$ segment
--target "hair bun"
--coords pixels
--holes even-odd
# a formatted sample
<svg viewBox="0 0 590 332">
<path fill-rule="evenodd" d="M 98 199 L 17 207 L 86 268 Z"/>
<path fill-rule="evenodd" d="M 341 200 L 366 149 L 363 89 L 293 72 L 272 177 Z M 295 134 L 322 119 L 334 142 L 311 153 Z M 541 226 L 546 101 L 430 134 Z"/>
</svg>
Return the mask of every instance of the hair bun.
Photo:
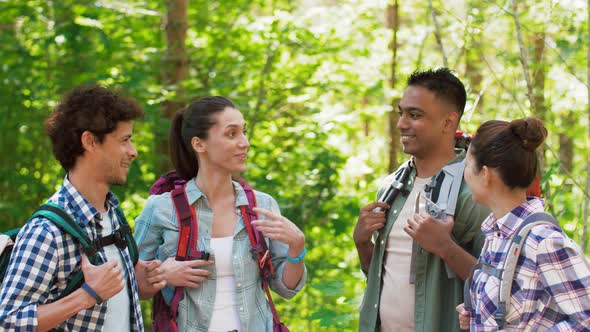
<svg viewBox="0 0 590 332">
<path fill-rule="evenodd" d="M 516 119 L 510 122 L 510 128 L 513 134 L 521 140 L 523 148 L 530 151 L 535 151 L 535 149 L 543 143 L 547 135 L 547 131 L 544 126 L 542 121 L 536 118 L 529 117 L 529 118 Z"/>
</svg>

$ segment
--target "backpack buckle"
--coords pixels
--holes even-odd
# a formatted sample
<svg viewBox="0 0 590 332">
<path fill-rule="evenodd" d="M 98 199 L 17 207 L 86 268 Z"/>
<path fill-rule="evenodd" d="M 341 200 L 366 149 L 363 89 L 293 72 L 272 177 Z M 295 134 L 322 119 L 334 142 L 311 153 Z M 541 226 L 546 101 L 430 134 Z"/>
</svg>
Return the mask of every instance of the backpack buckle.
<svg viewBox="0 0 590 332">
<path fill-rule="evenodd" d="M 259 262 L 259 266 L 262 271 L 267 264 L 268 260 L 270 256 L 270 253 L 268 249 L 267 249 L 260 259 Z"/>
<path fill-rule="evenodd" d="M 95 257 L 98 253 L 98 249 L 94 242 L 91 242 L 88 247 L 81 246 L 82 251 L 90 258 L 91 257 Z"/>
<path fill-rule="evenodd" d="M 267 280 L 274 276 L 274 267 L 271 263 L 270 260 L 271 258 L 269 249 L 268 248 L 259 260 L 260 273 L 263 279 Z"/>
<path fill-rule="evenodd" d="M 127 241 L 120 231 L 115 231 L 117 232 L 113 233 L 114 237 L 114 242 L 117 247 L 122 250 L 126 248 L 128 244 Z"/>
</svg>

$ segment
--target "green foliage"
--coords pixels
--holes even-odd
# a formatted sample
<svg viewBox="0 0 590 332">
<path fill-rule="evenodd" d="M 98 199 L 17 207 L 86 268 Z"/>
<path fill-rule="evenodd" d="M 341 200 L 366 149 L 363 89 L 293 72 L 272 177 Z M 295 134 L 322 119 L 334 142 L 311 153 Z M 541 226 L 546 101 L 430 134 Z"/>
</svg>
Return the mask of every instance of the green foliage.
<svg viewBox="0 0 590 332">
<path fill-rule="evenodd" d="M 64 92 L 83 82 L 97 82 L 122 89 L 143 104 L 147 117 L 135 125 L 133 140 L 140 154 L 130 170 L 127 186 L 113 187 L 132 223 L 143 207 L 150 184 L 167 169 L 161 169 L 168 157 L 155 152 L 167 139 L 169 121 L 161 113 L 166 100 L 183 104 L 203 95 L 225 95 L 235 101 L 247 120 L 251 147 L 246 178 L 255 188 L 275 196 L 284 214 L 306 232 L 308 284 L 302 293 L 289 302 L 277 298 L 280 315 L 293 331 L 356 331 L 358 308 L 365 284 L 351 236 L 360 206 L 373 200 L 379 181 L 386 175 L 388 146 L 388 114 L 392 109 L 390 100 L 401 96 L 404 79 L 416 68 L 442 66 L 427 2 L 400 2 L 400 29 L 398 39 L 397 87 L 389 88 L 391 52 L 388 47 L 392 34 L 383 24 L 387 3 L 380 1 L 287 1 L 283 0 L 189 1 L 187 41 L 188 76 L 178 87 L 163 84 L 166 49 L 165 20 L 166 2 L 129 0 L 74 1 L 0 0 L 0 118 L 0 207 L 1 231 L 21 225 L 36 207 L 56 190 L 65 174 L 52 155 L 42 123 Z M 586 80 L 587 19 L 585 6 L 580 2 L 558 2 L 545 0 L 519 6 L 524 38 L 533 73 L 545 72 L 544 87 L 536 87 L 545 98 L 548 137 L 543 182 L 548 205 L 570 235 L 579 240 L 581 234 L 584 173 L 589 153 Z M 472 133 L 483 121 L 496 118 L 508 119 L 536 114 L 529 105 L 510 6 L 488 0 L 434 2 L 447 59 L 468 87 L 468 106 L 461 126 Z M 560 166 L 558 134 L 568 135 L 573 141 L 573 169 L 565 173 Z M 542 62 L 534 62 L 533 35 L 546 34 Z M 141 303 L 149 326 L 150 302 Z"/>
</svg>

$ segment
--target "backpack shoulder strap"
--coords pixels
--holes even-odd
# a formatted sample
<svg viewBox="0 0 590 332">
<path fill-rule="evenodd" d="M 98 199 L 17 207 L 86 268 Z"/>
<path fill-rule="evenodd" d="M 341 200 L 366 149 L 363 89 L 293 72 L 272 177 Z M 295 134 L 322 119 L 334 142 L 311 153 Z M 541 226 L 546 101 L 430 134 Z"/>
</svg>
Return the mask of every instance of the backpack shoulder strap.
<svg viewBox="0 0 590 332">
<path fill-rule="evenodd" d="M 120 206 L 117 206 L 115 210 L 119 224 L 125 239 L 133 265 L 136 265 L 139 257 L 137 244 L 134 238 L 129 225 L 126 219 L 125 215 Z"/>
<path fill-rule="evenodd" d="M 256 199 L 253 189 L 244 181 L 240 179 L 239 182 L 246 194 L 248 201 L 248 208 L 241 206 L 242 216 L 250 238 L 252 246 L 252 251 L 256 253 L 262 279 L 262 283 L 271 311 L 273 318 L 273 326 L 281 326 L 283 325 L 280 320 L 270 293 L 269 286 L 269 280 L 274 274 L 274 267 L 271 259 L 271 255 L 265 240 L 261 232 L 256 229 L 254 225 L 251 224 L 251 218 L 259 219 L 257 213 L 253 211 L 253 208 L 257 206 Z"/>
<path fill-rule="evenodd" d="M 472 303 L 470 290 L 471 284 L 473 280 L 473 275 L 475 271 L 483 268 L 483 264 L 482 259 L 483 260 L 482 256 L 486 251 L 488 247 L 489 243 L 487 238 L 484 243 L 482 248 L 481 253 L 475 265 L 473 266 L 469 275 L 465 281 L 463 287 L 464 295 L 463 293 L 464 299 L 464 304 L 465 310 L 470 311 L 472 310 Z"/>
<path fill-rule="evenodd" d="M 208 259 L 208 257 L 202 257 L 202 253 L 195 250 L 198 238 L 198 224 L 195 209 L 189 204 L 186 192 L 186 185 L 178 185 L 170 193 L 172 202 L 176 211 L 178 226 L 178 242 L 176 256 L 176 261 L 184 261 L 199 258 Z M 176 317 L 179 304 L 183 297 L 184 293 L 184 287 L 176 286 L 169 307 L 171 317 Z"/>
<path fill-rule="evenodd" d="M 511 296 L 511 290 L 514 276 L 517 263 L 525 241 L 532 228 L 538 225 L 546 224 L 556 226 L 561 230 L 558 222 L 550 214 L 543 212 L 539 212 L 530 215 L 526 218 L 523 221 L 515 231 L 511 238 L 501 272 L 498 296 L 498 307 L 494 315 L 500 329 L 504 327 L 505 321 L 505 317 L 510 306 Z"/>
<path fill-rule="evenodd" d="M 196 244 L 198 237 L 198 225 L 196 215 L 194 208 L 189 204 L 184 185 L 182 187 L 173 189 L 170 193 L 173 204 L 175 209 L 178 223 L 179 234 L 176 258 L 177 260 L 181 261 L 199 258 L 192 248 L 196 248 Z"/>
<path fill-rule="evenodd" d="M 455 214 L 458 198 L 463 180 L 463 177 L 465 166 L 464 160 L 458 160 L 456 162 L 446 165 L 433 177 L 431 182 L 426 189 L 430 200 L 435 203 L 442 210 L 448 215 L 454 216 Z"/>
<path fill-rule="evenodd" d="M 31 219 L 38 217 L 44 217 L 52 222 L 62 230 L 72 236 L 80 242 L 84 248 L 85 253 L 90 257 L 96 255 L 97 249 L 94 245 L 93 241 L 89 238 L 85 230 L 80 227 L 74 220 L 62 207 L 55 203 L 51 202 L 48 202 L 43 204 L 35 211 L 31 217 Z"/>
<path fill-rule="evenodd" d="M 94 243 L 90 239 L 87 234 L 62 207 L 55 203 L 51 202 L 47 202 L 39 207 L 33 214 L 30 219 L 37 217 L 43 217 L 49 220 L 62 230 L 75 238 L 83 247 L 83 249 L 92 264 L 97 264 L 98 258 L 98 251 Z M 81 286 L 84 279 L 82 270 L 80 269 L 74 273 L 67 285 L 65 290 L 59 295 L 58 300 L 70 294 Z"/>
<path fill-rule="evenodd" d="M 251 224 L 251 221 L 258 219 L 258 214 L 253 210 L 257 205 L 256 198 L 252 187 L 247 184 L 242 180 L 239 181 L 246 194 L 248 202 L 248 207 L 241 206 L 241 210 L 243 219 L 248 232 L 252 247 L 252 251 L 257 253 L 259 267 L 265 278 L 274 276 L 274 267 L 272 263 L 268 246 L 261 232 L 257 230 L 255 226 Z"/>
</svg>

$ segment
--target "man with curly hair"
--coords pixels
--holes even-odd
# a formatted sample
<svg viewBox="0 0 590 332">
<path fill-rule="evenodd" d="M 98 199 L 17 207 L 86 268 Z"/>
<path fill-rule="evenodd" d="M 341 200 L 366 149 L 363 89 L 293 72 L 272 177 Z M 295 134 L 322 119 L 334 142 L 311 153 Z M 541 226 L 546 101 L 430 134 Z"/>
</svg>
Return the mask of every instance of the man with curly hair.
<svg viewBox="0 0 590 332">
<path fill-rule="evenodd" d="M 92 264 L 75 238 L 44 217 L 34 217 L 22 228 L 17 238 L 0 293 L 0 330 L 15 331 L 47 331 L 51 329 L 66 331 L 144 331 L 139 299 L 150 297 L 165 285 L 159 261 L 139 261 L 134 265 L 128 246 L 100 243 L 96 265 Z M 46 121 L 46 129 L 51 140 L 55 157 L 67 172 L 62 186 L 48 201 L 58 205 L 86 232 L 91 240 L 103 239 L 121 230 L 122 214 L 115 213 L 119 203 L 109 186 L 125 184 L 131 163 L 137 156 L 137 151 L 131 142 L 133 121 L 143 116 L 143 111 L 134 99 L 126 97 L 99 85 L 84 85 L 75 89 L 64 98 Z M 81 269 L 84 277 L 83 285 L 65 297 L 61 296 L 73 275 Z"/>
</svg>

